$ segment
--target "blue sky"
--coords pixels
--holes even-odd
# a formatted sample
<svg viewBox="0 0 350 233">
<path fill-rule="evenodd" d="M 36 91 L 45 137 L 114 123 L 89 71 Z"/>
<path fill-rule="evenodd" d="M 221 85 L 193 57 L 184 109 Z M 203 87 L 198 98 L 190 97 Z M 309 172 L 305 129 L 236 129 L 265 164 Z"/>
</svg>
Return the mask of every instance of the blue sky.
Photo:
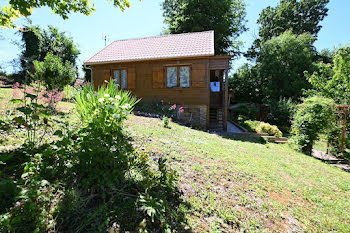
<svg viewBox="0 0 350 233">
<path fill-rule="evenodd" d="M 47 8 L 35 9 L 33 14 L 30 18 L 34 24 L 43 27 L 50 25 L 57 27 L 61 30 L 66 31 L 68 35 L 72 37 L 80 50 L 79 62 L 81 63 L 104 47 L 103 34 L 109 35 L 109 43 L 114 40 L 152 36 L 161 34 L 165 26 L 163 20 L 161 6 L 162 0 L 131 0 L 131 7 L 123 12 L 112 6 L 111 1 L 101 0 L 94 0 L 96 11 L 89 16 L 85 16 L 80 14 L 72 14 L 68 20 L 63 20 L 59 16 L 55 15 Z M 328 6 L 329 10 L 329 14 L 322 23 L 323 27 L 319 33 L 318 39 L 315 44 L 318 50 L 329 48 L 350 43 L 350 13 L 349 15 L 350 4 L 350 0 L 331 0 Z M 248 48 L 258 33 L 258 28 L 256 21 L 262 9 L 270 5 L 275 6 L 280 0 L 246 0 L 247 6 L 247 26 L 249 30 L 243 34 L 240 39 L 244 42 L 243 51 Z M 18 57 L 20 50 L 13 42 L 19 42 L 20 38 L 15 30 L 5 29 L 0 29 L 4 40 L 0 40 L 0 65 L 10 72 L 12 71 L 11 60 Z M 245 58 L 241 58 L 233 63 L 235 69 L 245 62 Z M 26 21 L 21 19 L 18 23 L 23 25 Z"/>
</svg>

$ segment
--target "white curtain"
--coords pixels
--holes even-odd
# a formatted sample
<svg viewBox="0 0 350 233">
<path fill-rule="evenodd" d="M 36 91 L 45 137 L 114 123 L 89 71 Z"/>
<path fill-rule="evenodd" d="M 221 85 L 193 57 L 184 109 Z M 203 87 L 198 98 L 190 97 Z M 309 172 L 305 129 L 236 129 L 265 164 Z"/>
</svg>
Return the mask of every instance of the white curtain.
<svg viewBox="0 0 350 233">
<path fill-rule="evenodd" d="M 122 70 L 121 73 L 121 88 L 126 89 L 127 87 L 127 70 Z"/>
<path fill-rule="evenodd" d="M 120 78 L 120 74 L 119 70 L 114 70 L 114 78 L 115 84 L 119 85 L 120 88 L 120 81 L 119 83 Z"/>
<path fill-rule="evenodd" d="M 179 72 L 180 80 L 180 87 L 189 87 L 190 70 L 190 67 L 186 66 L 182 67 L 181 66 Z"/>
<path fill-rule="evenodd" d="M 177 67 L 168 67 L 167 70 L 167 87 L 176 87 L 177 85 Z"/>
</svg>

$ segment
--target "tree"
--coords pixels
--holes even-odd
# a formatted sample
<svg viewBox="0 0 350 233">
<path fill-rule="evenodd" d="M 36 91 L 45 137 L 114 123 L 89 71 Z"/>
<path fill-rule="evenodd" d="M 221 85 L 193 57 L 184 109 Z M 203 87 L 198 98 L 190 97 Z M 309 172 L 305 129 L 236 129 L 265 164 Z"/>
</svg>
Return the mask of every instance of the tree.
<svg viewBox="0 0 350 233">
<path fill-rule="evenodd" d="M 262 85 L 263 96 L 268 99 L 277 100 L 281 98 L 290 98 L 297 100 L 302 96 L 303 90 L 311 88 L 311 86 L 304 75 L 304 71 L 312 71 L 313 67 L 313 60 L 316 53 L 313 44 L 315 38 L 308 33 L 297 35 L 293 34 L 290 30 L 281 35 L 262 44 L 260 54 L 257 60 L 259 67 L 259 73 Z"/>
<path fill-rule="evenodd" d="M 280 4 L 275 7 L 268 7 L 264 9 L 261 13 L 257 22 L 260 26 L 259 35 L 262 42 L 264 42 L 274 37 L 276 37 L 288 30 L 290 30 L 295 34 L 299 35 L 307 32 L 316 37 L 322 26 L 318 24 L 324 19 L 327 14 L 328 10 L 326 7 L 330 0 L 281 0 Z"/>
<path fill-rule="evenodd" d="M 235 81 L 230 82 L 238 82 L 232 86 L 234 89 L 244 87 L 243 91 L 238 92 L 246 99 L 248 93 L 254 93 L 255 99 L 247 98 L 258 103 L 266 103 L 272 101 L 277 101 L 281 98 L 291 98 L 295 101 L 299 99 L 302 95 L 304 90 L 310 89 L 311 86 L 304 74 L 305 71 L 313 72 L 315 68 L 313 62 L 316 52 L 313 45 L 315 38 L 308 33 L 297 35 L 293 34 L 290 30 L 281 35 L 262 44 L 259 56 L 254 66 L 244 65 L 234 76 Z"/>
<path fill-rule="evenodd" d="M 165 22 L 168 26 L 169 32 L 174 34 L 179 33 L 204 31 L 209 30 L 215 30 L 215 53 L 218 54 L 238 53 L 239 47 L 241 43 L 238 39 L 239 35 L 246 30 L 245 25 L 245 5 L 242 0 L 204 0 L 200 1 L 196 0 L 165 0 L 162 6 L 163 8 L 163 14 L 165 18 Z"/>
<path fill-rule="evenodd" d="M 315 92 L 324 96 L 334 99 L 336 103 L 341 104 L 350 104 L 350 46 L 345 46 L 345 47 L 338 49 L 334 56 L 332 63 L 324 64 L 326 63 L 321 62 L 317 64 L 317 70 L 311 76 L 307 71 L 305 74 L 307 78 L 313 86 Z"/>
<path fill-rule="evenodd" d="M 68 19 L 68 15 L 73 12 L 79 12 L 85 15 L 89 15 L 95 10 L 93 5 L 90 4 L 90 0 L 77 0 L 73 1 L 63 0 L 39 0 L 41 1 L 33 0 L 10 0 L 8 6 L 3 6 L 0 10 L 0 26 L 7 27 L 14 27 L 15 25 L 14 21 L 19 18 L 23 17 L 27 17 L 31 15 L 34 8 L 47 7 L 51 8 L 52 11 L 60 16 L 64 19 Z M 128 0 L 107 0 L 109 1 L 113 1 L 113 5 L 123 10 L 131 5 Z"/>
<path fill-rule="evenodd" d="M 304 33 L 309 33 L 316 38 L 318 33 L 322 27 L 319 23 L 327 16 L 328 10 L 327 5 L 330 0 L 281 0 L 279 4 L 275 7 L 268 7 L 262 10 L 257 21 L 260 26 L 259 31 L 259 37 L 254 41 L 252 46 L 249 50 L 246 55 L 249 58 L 256 58 L 259 54 L 261 44 L 284 33 L 285 31 L 290 30 L 295 34 L 300 35 Z"/>
<path fill-rule="evenodd" d="M 261 93 L 261 85 L 258 73 L 258 69 L 257 66 L 253 66 L 247 63 L 242 65 L 233 76 L 233 77 L 229 79 L 229 89 L 233 89 L 234 93 L 233 99 L 238 102 L 246 102 L 261 103 L 262 98 Z"/>
<path fill-rule="evenodd" d="M 311 155 L 313 145 L 318 139 L 320 134 L 323 133 L 329 134 L 334 128 L 335 118 L 335 105 L 334 100 L 318 96 L 314 96 L 303 100 L 303 103 L 297 106 L 297 112 L 295 113 L 292 128 L 293 136 L 290 140 L 295 143 L 298 149 L 307 154 Z"/>
<path fill-rule="evenodd" d="M 76 60 L 80 52 L 77 48 L 72 39 L 66 36 L 65 32 L 61 32 L 56 28 L 51 26 L 47 29 L 40 29 L 39 27 L 30 25 L 21 30 L 22 36 L 23 46 L 23 50 L 20 58 L 23 71 L 29 70 L 34 73 L 32 63 L 34 60 L 43 61 L 49 52 L 61 58 L 64 62 L 69 61 L 72 65 L 76 66 Z"/>
<path fill-rule="evenodd" d="M 75 71 L 71 62 L 67 61 L 63 62 L 62 58 L 56 56 L 49 52 L 42 62 L 36 60 L 33 62 L 35 70 L 34 78 L 38 80 L 43 82 L 45 87 L 47 91 L 55 90 L 62 91 L 65 86 L 69 84 L 74 80 L 75 76 Z"/>
</svg>

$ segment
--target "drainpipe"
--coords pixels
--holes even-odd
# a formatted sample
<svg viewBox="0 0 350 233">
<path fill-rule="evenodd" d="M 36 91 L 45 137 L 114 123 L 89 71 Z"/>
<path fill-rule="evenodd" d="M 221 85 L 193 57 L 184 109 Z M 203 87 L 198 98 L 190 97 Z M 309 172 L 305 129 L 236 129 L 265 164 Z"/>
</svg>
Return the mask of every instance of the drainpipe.
<svg viewBox="0 0 350 233">
<path fill-rule="evenodd" d="M 93 85 L 93 81 L 92 72 L 92 67 L 85 64 L 84 63 L 84 68 L 87 69 L 89 69 L 91 72 L 91 85 Z"/>
</svg>

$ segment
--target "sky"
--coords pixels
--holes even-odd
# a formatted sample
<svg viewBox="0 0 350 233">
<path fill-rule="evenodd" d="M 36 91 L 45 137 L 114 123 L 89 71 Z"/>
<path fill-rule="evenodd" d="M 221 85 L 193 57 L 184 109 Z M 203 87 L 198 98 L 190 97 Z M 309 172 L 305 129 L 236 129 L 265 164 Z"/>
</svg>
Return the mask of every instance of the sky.
<svg viewBox="0 0 350 233">
<path fill-rule="evenodd" d="M 115 40 L 153 36 L 160 35 L 165 27 L 162 14 L 161 5 L 162 0 L 130 0 L 132 6 L 123 12 L 119 9 L 113 6 L 111 1 L 101 0 L 93 0 L 96 10 L 89 17 L 81 14 L 71 14 L 69 19 L 65 20 L 52 13 L 50 9 L 46 8 L 35 9 L 30 19 L 33 24 L 41 27 L 54 26 L 67 33 L 74 41 L 81 52 L 78 63 L 82 64 L 82 62 L 92 56 L 104 47 L 105 43 L 101 36 L 106 35 L 109 37 L 107 44 Z M 350 0 L 330 0 L 328 6 L 329 10 L 328 15 L 321 24 L 323 26 L 318 35 L 318 39 L 314 44 L 319 51 L 326 48 L 331 49 L 338 46 L 350 43 L 350 16 L 349 12 L 350 6 Z M 247 6 L 246 10 L 247 14 L 246 18 L 248 31 L 242 34 L 240 38 L 244 43 L 241 50 L 246 51 L 250 46 L 258 34 L 258 25 L 256 24 L 260 11 L 268 6 L 276 6 L 280 0 L 245 0 Z M 20 41 L 20 35 L 13 29 L 4 29 L 0 28 L 0 34 L 3 38 L 0 41 L 0 66 L 4 68 L 7 72 L 12 72 L 14 67 L 11 61 L 17 58 L 20 52 L 19 46 L 17 45 Z M 246 61 L 243 57 L 233 62 L 233 70 L 235 70 Z M 18 21 L 18 25 L 23 25 L 27 22 L 24 18 Z"/>
</svg>

